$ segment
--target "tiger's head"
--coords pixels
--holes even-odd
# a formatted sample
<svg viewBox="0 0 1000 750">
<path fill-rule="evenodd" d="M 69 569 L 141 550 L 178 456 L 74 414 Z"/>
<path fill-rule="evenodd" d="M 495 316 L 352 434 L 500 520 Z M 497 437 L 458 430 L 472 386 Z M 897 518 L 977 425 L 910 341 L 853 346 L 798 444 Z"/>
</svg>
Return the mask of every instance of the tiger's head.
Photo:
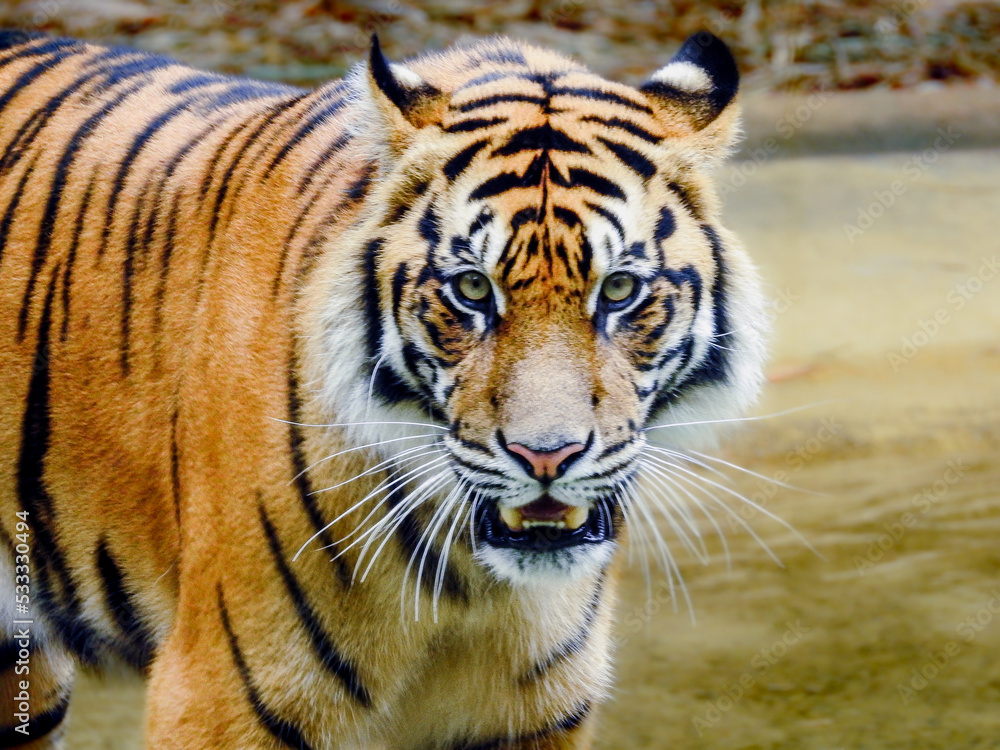
<svg viewBox="0 0 1000 750">
<path fill-rule="evenodd" d="M 674 424 L 667 437 L 680 445 L 704 438 L 702 423 L 738 416 L 753 400 L 761 384 L 766 320 L 756 273 L 730 234 L 720 226 L 717 198 L 706 171 L 730 149 L 738 130 L 736 64 L 723 42 L 704 32 L 689 39 L 674 58 L 638 88 L 607 81 L 561 56 L 499 39 L 419 59 L 406 66 L 388 62 L 374 41 L 369 64 L 356 70 L 351 81 L 365 107 L 356 131 L 377 153 L 378 176 L 357 234 L 364 236 L 351 300 L 328 303 L 325 316 L 330 362 L 325 391 L 340 421 L 367 423 L 355 439 L 385 443 L 386 457 L 398 452 L 404 423 L 429 419 L 444 429 L 435 443 L 453 480 L 432 502 L 453 504 L 440 529 L 447 529 L 463 508 L 470 513 L 477 559 L 502 579 L 521 581 L 591 572 L 608 562 L 634 497 L 648 426 Z M 346 362 L 357 348 L 356 367 Z"/>
</svg>

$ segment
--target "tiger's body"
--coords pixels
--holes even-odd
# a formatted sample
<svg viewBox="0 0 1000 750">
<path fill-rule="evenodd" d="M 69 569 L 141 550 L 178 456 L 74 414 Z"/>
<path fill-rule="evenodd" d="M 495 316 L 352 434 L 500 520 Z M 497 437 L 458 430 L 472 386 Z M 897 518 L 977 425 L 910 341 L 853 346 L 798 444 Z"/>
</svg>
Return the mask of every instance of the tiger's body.
<svg viewBox="0 0 1000 750">
<path fill-rule="evenodd" d="M 391 66 L 375 46 L 368 66 L 313 92 L 199 72 L 157 55 L 8 32 L 0 38 L 0 525 L 4 534 L 0 690 L 5 708 L 30 678 L 30 708 L 23 722 L 0 718 L 3 740 L 40 748 L 60 745 L 75 666 L 122 659 L 150 674 L 146 743 L 155 748 L 285 747 L 387 750 L 589 748 L 595 708 L 608 693 L 616 547 L 645 424 L 726 417 L 747 406 L 759 387 L 763 318 L 754 272 L 724 229 L 702 165 L 724 151 L 734 128 L 735 67 L 712 37 L 641 91 L 605 81 L 560 56 L 499 39 Z M 30 677 L 15 668 L 23 639 L 14 609 L 16 574 L 30 576 Z M 628 301 L 604 283 L 617 270 L 617 281 L 648 296 Z M 17 556 L 27 533 L 31 554 Z"/>
</svg>

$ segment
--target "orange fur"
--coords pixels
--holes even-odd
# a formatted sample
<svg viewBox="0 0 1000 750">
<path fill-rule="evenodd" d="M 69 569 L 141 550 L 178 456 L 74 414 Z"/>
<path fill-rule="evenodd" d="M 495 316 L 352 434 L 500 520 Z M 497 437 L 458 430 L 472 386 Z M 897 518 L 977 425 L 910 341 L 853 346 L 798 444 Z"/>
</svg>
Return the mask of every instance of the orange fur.
<svg viewBox="0 0 1000 750">
<path fill-rule="evenodd" d="M 500 429 L 509 442 L 543 442 L 551 431 L 605 448 L 649 418 L 650 402 L 637 387 L 637 363 L 678 342 L 697 320 L 693 275 L 714 291 L 726 265 L 754 315 L 753 270 L 718 222 L 718 206 L 701 166 L 726 148 L 735 131 L 735 106 L 714 113 L 606 81 L 560 56 L 498 39 L 422 58 L 394 72 L 400 91 L 367 67 L 313 92 L 215 79 L 144 55 L 31 37 L 0 51 L 0 147 L 0 213 L 7 217 L 0 266 L 0 522 L 9 540 L 14 511 L 30 511 L 37 680 L 59 686 L 32 706 L 41 715 L 67 694 L 72 680 L 61 642 L 83 662 L 123 658 L 150 672 L 147 746 L 158 748 L 588 748 L 594 711 L 610 689 L 610 633 L 617 563 L 522 585 L 498 578 L 476 554 L 463 521 L 438 596 L 417 586 L 406 545 L 390 535 L 381 555 L 348 543 L 388 511 L 372 502 L 350 510 L 388 476 L 373 466 L 437 427 L 328 426 L 374 412 L 389 422 L 427 422 L 434 394 L 413 406 L 412 391 L 437 387 L 402 366 L 396 339 L 439 349 L 437 384 L 452 387 L 432 418 L 454 437 L 486 445 Z M 417 276 L 427 256 L 426 232 L 463 237 L 471 220 L 469 194 L 491 176 L 528 170 L 536 155 L 530 149 L 490 161 L 486 155 L 530 128 L 553 127 L 595 151 L 624 119 L 656 141 L 631 140 L 659 172 L 645 182 L 611 153 L 554 152 L 538 185 L 509 188 L 485 201 L 497 226 L 539 206 L 525 230 L 545 247 L 487 268 L 506 308 L 491 334 L 461 321 L 441 299 L 448 281 Z M 650 293 L 675 300 L 625 331 L 600 336 L 585 313 L 615 259 L 587 247 L 584 230 L 553 218 L 556 207 L 585 215 L 601 197 L 584 184 L 596 158 L 602 178 L 626 193 L 631 231 L 653 235 L 660 207 L 670 205 L 675 218 L 668 265 L 688 269 L 687 283 L 662 275 L 649 282 Z M 603 99 L 564 94 L 552 112 L 540 108 L 538 80 L 510 78 L 474 87 L 476 77 L 514 69 L 556 77 L 565 89 L 599 91 Z M 505 119 L 490 131 L 462 131 L 462 101 L 514 94 L 477 115 Z M 411 516 L 424 529 L 450 486 L 442 484 Z M 383 393 L 378 369 L 393 370 L 407 394 L 399 404 Z M 489 142 L 461 169 L 452 159 L 483 138 Z M 743 377 L 755 391 L 759 356 L 751 354 Z M 372 330 L 381 332 L 382 357 L 365 349 Z M 242 84 L 246 94 L 221 104 L 217 98 Z M 373 436 L 396 444 L 355 451 Z M 727 253 L 709 245 L 711 225 Z"/>
</svg>

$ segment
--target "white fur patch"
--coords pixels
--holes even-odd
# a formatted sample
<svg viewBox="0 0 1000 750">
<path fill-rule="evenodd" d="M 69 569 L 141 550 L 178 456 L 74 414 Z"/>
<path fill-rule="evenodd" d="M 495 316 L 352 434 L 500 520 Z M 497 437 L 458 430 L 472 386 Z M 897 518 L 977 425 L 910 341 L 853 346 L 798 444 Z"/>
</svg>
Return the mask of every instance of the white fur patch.
<svg viewBox="0 0 1000 750">
<path fill-rule="evenodd" d="M 493 572 L 498 579 L 517 585 L 560 584 L 572 583 L 596 574 L 610 563 L 618 547 L 617 542 L 607 541 L 597 544 L 584 544 L 546 552 L 535 552 L 505 548 L 496 548 L 484 543 L 478 543 L 475 556 L 478 561 Z"/>
<path fill-rule="evenodd" d="M 419 87 L 424 83 L 419 75 L 403 65 L 396 63 L 391 63 L 390 68 L 393 75 L 401 85 L 407 88 L 414 89 Z"/>
<path fill-rule="evenodd" d="M 664 83 L 687 92 L 703 94 L 712 91 L 713 83 L 706 71 L 691 62 L 673 62 L 656 71 L 650 78 L 651 81 Z"/>
</svg>

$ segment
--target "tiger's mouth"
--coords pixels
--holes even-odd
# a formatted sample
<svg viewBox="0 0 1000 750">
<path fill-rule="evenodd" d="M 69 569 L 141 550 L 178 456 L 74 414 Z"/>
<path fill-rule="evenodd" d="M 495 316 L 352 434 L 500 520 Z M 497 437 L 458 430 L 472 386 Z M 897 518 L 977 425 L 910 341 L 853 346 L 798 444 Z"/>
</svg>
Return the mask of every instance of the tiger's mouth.
<svg viewBox="0 0 1000 750">
<path fill-rule="evenodd" d="M 562 549 L 579 545 L 603 543 L 614 535 L 613 512 L 613 500 L 599 499 L 590 507 L 566 505 L 545 494 L 538 499 L 519 508 L 502 508 L 495 502 L 482 503 L 477 510 L 477 533 L 479 540 L 494 547 L 540 552 Z"/>
</svg>

